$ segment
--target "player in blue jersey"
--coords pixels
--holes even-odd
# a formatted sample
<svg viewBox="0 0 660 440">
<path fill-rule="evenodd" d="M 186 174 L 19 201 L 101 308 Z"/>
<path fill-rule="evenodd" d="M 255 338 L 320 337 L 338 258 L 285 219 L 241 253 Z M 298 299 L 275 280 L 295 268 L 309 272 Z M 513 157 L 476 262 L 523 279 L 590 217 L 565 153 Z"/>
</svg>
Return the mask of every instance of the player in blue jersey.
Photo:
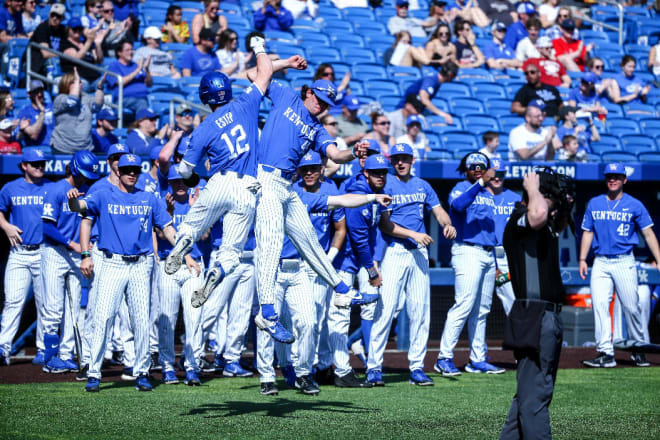
<svg viewBox="0 0 660 440">
<path fill-rule="evenodd" d="M 135 337 L 135 361 L 132 373 L 137 377 L 136 388 L 141 391 L 152 391 L 148 376 L 149 362 L 149 316 L 150 278 L 153 248 L 152 230 L 154 226 L 160 229 L 167 240 L 173 245 L 175 233 L 170 217 L 164 207 L 153 194 L 136 190 L 135 185 L 141 172 L 140 158 L 132 154 L 121 155 L 118 165 L 119 175 L 119 187 L 89 194 L 82 200 L 74 198 L 69 200 L 70 210 L 86 213 L 96 217 L 99 224 L 99 240 L 96 247 L 103 253 L 103 262 L 95 280 L 98 284 L 94 310 L 94 319 L 91 349 L 91 362 L 87 376 L 86 391 L 99 392 L 101 370 L 107 337 L 113 325 L 121 300 L 125 295 Z M 88 270 L 93 270 L 88 243 L 83 243 L 81 256 Z"/>
<path fill-rule="evenodd" d="M 137 189 L 153 193 L 158 198 L 162 198 L 169 192 L 169 186 L 168 173 L 161 173 L 159 167 L 159 154 L 163 147 L 163 146 L 159 144 L 151 148 L 150 155 L 149 155 L 151 167 L 149 172 L 141 174 L 136 185 Z"/>
<path fill-rule="evenodd" d="M 79 232 L 80 216 L 69 209 L 67 194 L 73 188 L 84 191 L 89 184 L 98 178 L 98 158 L 89 151 L 82 150 L 75 153 L 65 170 L 65 177 L 48 188 L 44 200 L 42 217 L 43 224 L 44 245 L 41 251 L 41 273 L 43 285 L 44 311 L 44 343 L 45 347 L 43 371 L 50 373 L 60 373 L 78 370 L 78 366 L 73 360 L 74 339 L 73 322 L 78 320 L 80 313 L 80 303 L 82 276 L 79 268 L 81 250 L 79 240 Z M 67 296 L 66 289 L 69 289 L 71 304 L 66 308 Z M 83 353 L 78 353 L 80 360 Z"/>
<path fill-rule="evenodd" d="M 366 347 L 368 355 L 367 369 L 372 378 L 381 375 L 377 382 L 382 382 L 382 368 L 384 354 L 392 322 L 398 307 L 404 298 L 410 325 L 410 346 L 408 354 L 410 372 L 410 382 L 422 386 L 434 384 L 423 370 L 430 325 L 430 286 L 428 252 L 426 246 L 411 239 L 405 239 L 384 235 L 388 246 L 380 267 L 383 277 L 380 300 L 377 304 L 370 339 Z M 442 207 L 436 193 L 426 181 L 411 175 L 411 170 L 415 160 L 411 145 L 398 143 L 391 148 L 390 161 L 394 168 L 395 176 L 387 181 L 385 192 L 392 196 L 392 203 L 389 214 L 389 221 L 418 234 L 426 234 L 424 219 L 425 212 L 430 211 L 442 229 L 444 238 L 451 240 L 456 237 L 456 232 L 447 213 Z"/>
<path fill-rule="evenodd" d="M 434 369 L 444 376 L 455 376 L 461 374 L 453 362 L 453 352 L 466 321 L 468 325 L 468 336 L 470 343 L 470 360 L 465 368 L 466 372 L 494 374 L 503 373 L 504 369 L 499 368 L 486 361 L 487 350 L 485 336 L 487 316 L 491 306 L 495 280 L 495 259 L 493 253 L 496 242 L 493 195 L 486 189 L 487 183 L 494 177 L 495 172 L 491 167 L 490 160 L 483 153 L 476 152 L 466 154 L 459 163 L 458 171 L 466 175 L 466 180 L 459 182 L 452 190 L 449 196 L 450 216 L 457 233 L 455 241 L 452 246 L 452 264 L 455 274 L 455 303 L 448 312 L 440 346 L 440 351 Z"/>
<path fill-rule="evenodd" d="M 633 197 L 623 192 L 623 187 L 627 180 L 625 168 L 621 163 L 611 163 L 606 165 L 604 173 L 607 185 L 607 193 L 593 198 L 588 203 L 582 223 L 583 234 L 581 241 L 579 261 L 579 271 L 582 279 L 586 279 L 588 272 L 586 260 L 592 245 L 595 256 L 591 275 L 590 288 L 594 314 L 597 358 L 583 361 L 585 366 L 610 368 L 617 366 L 614 356 L 609 308 L 614 288 L 621 303 L 626 321 L 629 338 L 636 341 L 644 341 L 643 320 L 638 302 L 637 289 L 638 281 L 633 248 L 638 242 L 637 232 L 641 232 L 655 260 L 660 262 L 660 248 L 653 230 L 653 222 L 647 210 L 642 203 Z M 633 353 L 633 360 L 638 364 L 648 364 L 643 353 Z"/>
<path fill-rule="evenodd" d="M 498 158 L 491 158 L 492 167 L 495 171 L 494 177 L 488 181 L 487 186 L 488 191 L 492 194 L 495 205 L 495 233 L 497 241 L 494 251 L 496 262 L 496 279 L 503 275 L 507 280 L 509 270 L 508 261 L 502 243 L 504 229 L 513 210 L 516 203 L 521 201 L 520 195 L 508 189 L 504 188 L 504 182 L 506 175 L 506 169 L 502 161 Z M 496 292 L 503 306 L 506 315 L 508 315 L 515 299 L 514 293 L 511 283 L 507 281 L 496 287 Z"/>
<path fill-rule="evenodd" d="M 46 159 L 42 151 L 34 149 L 25 149 L 20 166 L 23 177 L 7 183 L 0 191 L 0 226 L 6 235 L 11 247 L 5 270 L 4 286 L 5 300 L 0 327 L 0 366 L 9 364 L 12 342 L 19 328 L 21 314 L 31 286 L 33 290 L 37 314 L 36 343 L 38 351 L 33 363 L 40 365 L 44 364 L 43 325 L 43 301 L 41 277 L 40 250 L 42 243 L 42 223 L 36 220 L 41 216 L 46 188 L 50 182 L 43 177 L 46 164 Z"/>
</svg>

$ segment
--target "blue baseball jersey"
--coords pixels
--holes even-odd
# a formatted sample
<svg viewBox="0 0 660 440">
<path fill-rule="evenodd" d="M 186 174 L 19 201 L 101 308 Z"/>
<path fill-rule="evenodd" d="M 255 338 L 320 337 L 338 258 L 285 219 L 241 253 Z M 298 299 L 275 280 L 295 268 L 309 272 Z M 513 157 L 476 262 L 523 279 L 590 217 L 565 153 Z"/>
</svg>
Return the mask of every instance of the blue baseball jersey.
<svg viewBox="0 0 660 440">
<path fill-rule="evenodd" d="M 476 182 L 472 184 L 466 180 L 457 184 L 450 193 L 449 200 L 450 209 L 449 214 L 457 233 L 456 241 L 485 246 L 494 246 L 496 243 L 494 214 L 495 204 L 491 193 Z"/>
<path fill-rule="evenodd" d="M 593 198 L 589 201 L 582 222 L 582 230 L 595 233 L 592 246 L 596 255 L 620 255 L 630 253 L 634 245 L 638 243 L 637 231 L 653 226 L 653 222 L 647 210 L 641 202 L 633 197 L 624 193 L 620 199 L 612 201 L 608 200 L 606 195 L 601 195 Z"/>
<path fill-rule="evenodd" d="M 106 154 L 109 149 L 111 145 L 119 143 L 119 139 L 112 133 L 108 133 L 104 136 L 99 135 L 98 131 L 95 127 L 91 132 L 92 136 L 92 140 L 94 147 L 94 153 L 99 154 Z"/>
<path fill-rule="evenodd" d="M 268 165 L 290 173 L 295 172 L 301 158 L 311 149 L 327 157 L 326 150 L 327 146 L 336 142 L 326 131 L 318 119 L 310 114 L 296 90 L 273 80 L 268 90 L 267 96 L 272 100 L 273 106 L 262 132 L 261 141 L 258 157 L 259 164 Z"/>
<path fill-rule="evenodd" d="M 158 198 L 164 198 L 169 190 L 169 183 L 167 177 L 162 175 L 158 169 L 157 172 L 157 177 L 155 180 L 150 173 L 141 173 L 136 184 L 136 189 L 152 193 Z"/>
<path fill-rule="evenodd" d="M 327 217 L 328 209 L 328 195 L 319 193 L 305 193 L 299 196 L 305 205 L 310 216 L 310 218 L 317 213 L 325 214 Z M 290 239 L 285 234 L 281 255 L 281 259 L 299 258 L 300 256 Z"/>
<path fill-rule="evenodd" d="M 425 211 L 428 211 L 441 204 L 437 195 L 429 183 L 418 177 L 411 176 L 406 183 L 395 176 L 389 176 L 384 192 L 392 196 L 391 211 L 390 220 L 398 225 L 416 232 L 426 233 L 426 229 L 424 221 Z M 398 242 L 409 248 L 418 248 L 417 243 L 411 239 L 403 239 L 387 235 L 386 240 L 390 243 Z"/>
<path fill-rule="evenodd" d="M 426 91 L 432 99 L 436 94 L 440 88 L 441 84 L 439 78 L 437 74 L 433 74 L 425 76 L 411 84 L 405 91 L 402 96 L 402 97 L 397 106 L 397 108 L 403 108 L 405 104 L 406 97 L 412 94 L 413 95 L 419 96 L 419 92 L 422 90 Z"/>
<path fill-rule="evenodd" d="M 260 104 L 263 98 L 263 92 L 254 83 L 230 103 L 219 108 L 205 119 L 192 133 L 188 147 L 182 160 L 195 167 L 200 161 L 206 152 L 211 164 L 210 175 L 222 171 L 231 171 L 256 177 L 256 162 L 258 143 L 258 116 Z"/>
<path fill-rule="evenodd" d="M 514 208 L 516 203 L 521 201 L 521 196 L 513 191 L 505 189 L 498 195 L 493 195 L 493 199 L 495 206 L 494 214 L 496 243 L 497 246 L 503 246 L 503 235 L 505 227 Z"/>
<path fill-rule="evenodd" d="M 4 185 L 0 191 L 0 210 L 4 213 L 8 222 L 22 230 L 21 238 L 23 245 L 34 245 L 41 244 L 43 240 L 43 231 L 42 222 L 35 220 L 41 217 L 46 191 L 51 182 L 43 178 L 40 184 L 28 183 L 23 176 Z"/>
<path fill-rule="evenodd" d="M 109 190 L 117 187 L 110 182 L 108 177 L 105 177 L 98 180 L 90 187 L 86 194 L 88 196 L 98 191 Z M 87 212 L 85 216 L 93 221 L 90 238 L 90 242 L 94 243 L 98 242 L 99 227 L 95 217 L 91 215 Z"/>
<path fill-rule="evenodd" d="M 85 197 L 88 212 L 97 218 L 99 235 L 98 245 L 99 249 L 122 255 L 144 255 L 153 252 L 152 230 L 154 226 L 162 229 L 171 224 L 172 220 L 164 207 L 153 194 L 144 191 L 136 190 L 131 193 L 125 193 L 113 186 L 110 191 L 97 191 Z"/>
<path fill-rule="evenodd" d="M 71 211 L 68 204 L 67 192 L 74 187 L 65 178 L 50 185 L 47 190 L 44 200 L 43 211 L 41 217 L 44 220 L 53 222 L 58 230 L 66 240 L 67 243 L 71 241 L 79 242 L 80 223 L 81 219 L 80 215 L 76 212 Z"/>
<path fill-rule="evenodd" d="M 183 223 L 186 215 L 190 209 L 190 205 L 187 199 L 183 202 L 174 201 L 174 208 L 172 217 L 172 225 L 177 231 L 179 225 Z M 170 253 L 173 247 L 168 240 L 158 238 L 158 254 L 161 259 L 165 259 Z M 203 255 L 197 243 L 195 243 L 190 253 L 191 257 L 197 260 Z M 159 202 L 164 210 L 167 211 L 167 201 L 162 197 Z"/>
<path fill-rule="evenodd" d="M 25 146 L 33 146 L 50 145 L 50 137 L 55 125 L 52 107 L 52 103 L 48 103 L 44 102 L 45 111 L 44 114 L 44 119 L 42 128 L 36 140 L 29 136 L 24 136 L 22 141 Z M 27 104 L 18 114 L 18 119 L 28 119 L 31 125 L 35 123 L 39 117 L 40 111 L 32 106 L 32 104 Z"/>
</svg>

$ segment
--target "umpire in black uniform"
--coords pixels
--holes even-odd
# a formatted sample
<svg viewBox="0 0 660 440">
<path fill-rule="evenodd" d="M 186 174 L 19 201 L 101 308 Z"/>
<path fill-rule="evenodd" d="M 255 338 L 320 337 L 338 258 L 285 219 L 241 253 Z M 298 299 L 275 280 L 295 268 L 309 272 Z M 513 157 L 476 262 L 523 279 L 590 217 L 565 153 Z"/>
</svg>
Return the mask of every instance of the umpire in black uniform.
<svg viewBox="0 0 660 440">
<path fill-rule="evenodd" d="M 513 290 L 516 298 L 506 324 L 504 342 L 504 348 L 513 349 L 517 362 L 517 389 L 499 439 L 551 439 L 549 408 L 552 398 L 561 348 L 563 328 L 559 314 L 564 298 L 564 293 L 559 264 L 558 235 L 569 225 L 575 194 L 572 180 L 547 168 L 527 175 L 523 179 L 523 201 L 517 204 L 505 228 L 503 243 L 508 259 Z"/>
</svg>

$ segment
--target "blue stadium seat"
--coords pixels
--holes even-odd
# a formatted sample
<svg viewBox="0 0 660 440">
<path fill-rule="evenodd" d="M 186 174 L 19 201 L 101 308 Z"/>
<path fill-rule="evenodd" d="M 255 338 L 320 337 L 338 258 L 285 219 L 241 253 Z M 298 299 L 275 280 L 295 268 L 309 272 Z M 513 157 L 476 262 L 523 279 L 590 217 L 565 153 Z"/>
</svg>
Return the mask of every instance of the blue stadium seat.
<svg viewBox="0 0 660 440">
<path fill-rule="evenodd" d="M 475 151 L 471 148 L 459 148 L 461 149 L 454 150 L 454 159 L 457 160 L 462 160 L 463 157 L 468 154 Z"/>
<path fill-rule="evenodd" d="M 201 76 L 190 76 L 188 77 L 181 77 L 179 80 L 181 86 L 193 87 L 197 88 L 198 87 L 201 80 Z"/>
<path fill-rule="evenodd" d="M 527 83 L 524 81 L 519 81 L 515 80 L 517 81 L 512 81 L 508 82 L 505 86 L 509 99 L 513 100 L 514 99 L 516 94 L 521 87 Z"/>
<path fill-rule="evenodd" d="M 607 117 L 624 117 L 624 113 L 621 105 L 614 103 L 611 102 L 607 100 L 602 100 L 604 101 L 600 103 L 608 110 L 608 114 Z"/>
<path fill-rule="evenodd" d="M 143 9 L 140 14 L 142 18 L 147 25 L 151 25 L 160 26 L 165 21 L 166 15 L 166 8 L 164 9 L 152 8 L 151 3 L 148 8 Z"/>
<path fill-rule="evenodd" d="M 313 20 L 299 18 L 294 20 L 294 22 L 290 29 L 295 32 L 300 30 L 304 30 L 321 31 L 321 24 Z"/>
<path fill-rule="evenodd" d="M 461 116 L 466 115 L 472 113 L 485 113 L 485 109 L 483 103 L 478 100 L 474 98 L 468 98 L 458 97 L 456 98 L 450 98 L 449 102 L 451 113 Z"/>
<path fill-rule="evenodd" d="M 324 23 L 324 31 L 330 34 L 333 33 L 343 33 L 347 35 L 354 33 L 354 29 L 352 23 L 348 22 L 343 19 L 335 19 L 327 18 Z"/>
<path fill-rule="evenodd" d="M 637 156 L 633 153 L 619 152 L 607 152 L 602 154 L 601 153 L 601 157 L 604 162 L 633 162 L 637 160 Z"/>
<path fill-rule="evenodd" d="M 240 5 L 234 3 L 226 2 L 220 2 L 218 12 L 228 17 L 232 15 L 243 15 Z M 153 0 L 149 0 L 149 5 L 157 2 L 153 2 Z"/>
<path fill-rule="evenodd" d="M 238 29 L 249 29 L 253 28 L 251 19 L 248 20 L 247 18 L 240 15 L 232 14 L 228 14 L 224 16 L 226 17 L 228 23 L 228 27 L 238 32 Z"/>
<path fill-rule="evenodd" d="M 374 63 L 357 63 L 353 65 L 351 70 L 353 75 L 363 80 L 367 79 L 362 75 L 367 75 L 373 78 L 388 79 L 387 71 L 384 66 Z"/>
<path fill-rule="evenodd" d="M 649 135 L 649 130 L 660 130 L 660 119 L 654 118 L 645 118 L 638 120 L 642 133 Z M 654 136 L 657 134 L 653 134 Z"/>
<path fill-rule="evenodd" d="M 645 118 L 657 116 L 657 112 L 654 106 L 646 104 L 640 103 L 632 103 L 623 105 L 623 109 L 626 117 L 629 118 Z"/>
<path fill-rule="evenodd" d="M 276 41 L 283 42 L 291 44 L 298 44 L 293 34 L 288 32 L 272 30 L 263 32 L 267 41 Z"/>
<path fill-rule="evenodd" d="M 381 34 L 388 34 L 386 26 L 382 23 L 374 21 L 362 21 L 352 20 L 354 28 L 358 34 L 364 35 L 369 32 L 375 32 Z"/>
<path fill-rule="evenodd" d="M 492 116 L 496 116 L 497 117 L 511 114 L 510 109 L 511 104 L 511 100 L 507 99 L 491 98 L 487 98 L 483 101 L 486 109 L 486 113 Z"/>
<path fill-rule="evenodd" d="M 507 98 L 507 92 L 503 85 L 491 82 L 476 82 L 471 85 L 472 95 L 477 98 L 481 100 L 488 98 Z"/>
<path fill-rule="evenodd" d="M 444 99 L 436 96 L 431 100 L 434 105 L 439 109 L 445 112 L 449 113 L 450 111 L 449 105 L 447 100 Z M 440 118 L 443 122 L 444 124 L 444 119 Z M 440 116 L 435 116 L 438 117 Z"/>
<path fill-rule="evenodd" d="M 442 117 L 435 115 L 425 116 L 428 131 L 436 133 L 441 134 L 448 131 L 459 131 L 463 129 L 462 122 L 459 117 L 453 117 L 453 125 L 448 125 Z"/>
<path fill-rule="evenodd" d="M 351 67 L 348 63 L 342 62 L 334 62 L 333 61 L 332 66 L 335 72 L 335 77 L 339 82 L 343 78 L 346 73 L 351 71 Z"/>
<path fill-rule="evenodd" d="M 623 146 L 623 150 L 629 152 L 636 153 L 652 151 L 658 151 L 655 140 L 649 136 L 643 135 L 632 134 L 628 134 L 621 137 L 621 141 Z"/>
<path fill-rule="evenodd" d="M 524 118 L 518 115 L 511 114 L 509 115 L 499 116 L 499 121 L 502 131 L 506 132 L 510 132 L 514 128 L 523 123 L 524 123 Z"/>
<path fill-rule="evenodd" d="M 608 133 L 617 135 L 623 133 L 641 133 L 639 125 L 635 120 L 623 118 L 608 118 L 606 121 L 606 125 Z"/>
<path fill-rule="evenodd" d="M 400 100 L 400 95 L 380 95 L 380 101 L 381 105 L 384 111 L 391 112 L 395 110 Z"/>
<path fill-rule="evenodd" d="M 300 30 L 295 33 L 296 38 L 301 45 L 305 46 L 310 45 L 331 46 L 331 42 L 329 37 L 325 34 L 321 32 L 307 29 L 303 30 Z"/>
<path fill-rule="evenodd" d="M 325 20 L 332 19 L 342 19 L 341 11 L 332 5 L 321 5 L 319 8 L 319 12 L 318 16 Z"/>
<path fill-rule="evenodd" d="M 274 52 L 278 54 L 280 58 L 285 59 L 295 55 L 299 55 L 305 57 L 306 53 L 303 48 L 297 45 L 285 43 L 275 42 L 271 42 L 269 45 L 269 49 Z"/>
<path fill-rule="evenodd" d="M 419 80 L 419 78 L 405 77 L 398 77 L 394 76 L 393 78 L 394 80 L 398 80 L 401 90 L 405 93 L 406 90 L 414 83 Z M 388 75 L 390 71 L 388 69 Z M 390 67 L 392 66 L 387 66 Z"/>
<path fill-rule="evenodd" d="M 467 78 L 482 81 L 492 81 L 492 77 L 490 73 L 487 69 L 483 68 L 460 68 L 456 79 L 459 81 L 463 81 Z"/>
<path fill-rule="evenodd" d="M 622 150 L 623 148 L 619 137 L 614 135 L 608 134 L 601 134 L 600 137 L 601 137 L 600 141 L 591 143 L 592 147 L 597 144 L 607 146 L 607 150 Z"/>
<path fill-rule="evenodd" d="M 482 114 L 467 114 L 462 117 L 462 120 L 466 128 L 471 131 L 479 133 L 490 130 L 491 131 L 500 131 L 500 126 L 498 121 L 495 117 Z"/>
<path fill-rule="evenodd" d="M 443 149 L 439 149 L 441 150 L 433 150 L 429 152 L 426 152 L 425 155 L 424 159 L 427 160 L 436 160 L 443 161 L 452 160 L 453 156 L 451 152 Z"/>
<path fill-rule="evenodd" d="M 359 80 L 355 79 L 351 79 L 350 84 L 349 82 L 349 87 L 352 93 L 360 95 L 361 94 L 365 94 L 365 90 L 363 82 Z"/>
<path fill-rule="evenodd" d="M 182 53 L 189 49 L 191 45 L 184 43 L 162 43 L 160 47 L 161 50 L 172 53 Z"/>
<path fill-rule="evenodd" d="M 442 144 L 439 135 L 433 132 L 427 131 L 424 133 L 428 140 L 430 148 L 434 150 L 438 150 L 441 149 Z"/>
<path fill-rule="evenodd" d="M 419 69 L 415 67 L 397 66 L 393 66 L 391 65 L 386 67 L 387 72 L 390 77 L 395 79 L 398 77 L 412 78 L 416 79 L 421 78 L 421 73 Z"/>
<path fill-rule="evenodd" d="M 660 163 L 660 152 L 642 152 L 637 155 L 639 160 L 643 162 L 655 162 Z"/>
<path fill-rule="evenodd" d="M 602 31 L 598 31 L 591 29 L 579 30 L 583 41 L 587 44 L 593 41 L 598 41 L 609 42 L 609 39 L 606 33 Z"/>
<path fill-rule="evenodd" d="M 441 84 L 440 88 L 438 91 L 438 95 L 446 99 L 453 97 L 471 97 L 471 91 L 469 85 L 464 83 L 456 82 L 448 82 Z"/>
<path fill-rule="evenodd" d="M 333 33 L 335 34 L 331 34 L 331 39 L 334 43 L 337 48 L 342 47 L 339 45 L 347 46 L 362 47 L 366 47 L 364 41 L 363 37 L 359 35 L 349 34 L 339 34 Z"/>
<path fill-rule="evenodd" d="M 330 63 L 343 61 L 341 55 L 337 49 L 331 47 L 319 46 L 309 46 L 306 50 L 308 56 L 312 61 L 320 63 L 325 62 L 330 62 Z M 335 73 L 336 77 L 338 75 Z"/>
<path fill-rule="evenodd" d="M 374 12 L 378 20 L 379 19 L 384 18 L 386 22 L 389 18 L 395 15 L 396 15 L 396 11 L 394 7 L 390 6 L 386 6 L 382 7 L 376 8 Z"/>
<path fill-rule="evenodd" d="M 374 95 L 401 95 L 401 92 L 397 83 L 389 80 L 369 80 L 364 83 L 365 87 L 365 91 L 369 94 Z"/>
<path fill-rule="evenodd" d="M 202 12 L 204 9 L 202 2 L 188 1 L 177 1 L 177 5 L 181 7 L 183 11 L 184 10 L 192 10 Z"/>
<path fill-rule="evenodd" d="M 178 88 L 178 81 L 170 77 L 157 76 L 153 76 L 152 79 L 153 83 L 152 88 L 154 89 L 167 87 L 166 88 Z"/>
<path fill-rule="evenodd" d="M 22 59 L 30 39 L 24 38 L 11 38 L 8 43 L 8 49 L 6 54 L 8 63 L 8 68 L 7 75 L 10 80 L 12 88 L 16 88 L 19 82 L 24 75 Z"/>
<path fill-rule="evenodd" d="M 376 54 L 370 49 L 363 48 L 359 47 L 350 46 L 346 47 L 346 46 L 343 47 L 335 43 L 335 47 L 339 48 L 343 58 L 345 62 L 351 62 L 359 58 L 362 62 L 369 63 L 378 63 L 379 61 Z"/>
<path fill-rule="evenodd" d="M 474 150 L 479 148 L 479 143 L 476 138 L 472 133 L 465 131 L 448 131 L 443 133 L 442 133 L 440 137 L 445 148 L 450 151 L 455 151 L 468 148 Z"/>
<path fill-rule="evenodd" d="M 368 20 L 377 20 L 375 15 L 370 8 L 350 7 L 345 7 L 341 12 L 344 18 L 348 20 L 352 20 L 356 18 L 360 18 Z"/>
<path fill-rule="evenodd" d="M 603 153 L 615 151 L 612 149 L 612 145 L 605 143 L 596 142 L 592 142 L 590 145 L 590 150 L 591 148 L 592 153 L 600 155 Z"/>
</svg>

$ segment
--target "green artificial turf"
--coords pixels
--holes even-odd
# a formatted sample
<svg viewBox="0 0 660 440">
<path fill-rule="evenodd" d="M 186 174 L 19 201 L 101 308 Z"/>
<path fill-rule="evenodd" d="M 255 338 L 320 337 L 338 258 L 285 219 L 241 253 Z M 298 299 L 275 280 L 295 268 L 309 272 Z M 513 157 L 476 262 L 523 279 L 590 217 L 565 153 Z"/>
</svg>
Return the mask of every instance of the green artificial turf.
<svg viewBox="0 0 660 440">
<path fill-rule="evenodd" d="M 349 438 L 492 439 L 497 438 L 515 390 L 515 371 L 500 376 L 464 375 L 454 380 L 431 374 L 436 386 L 419 387 L 408 384 L 408 375 L 386 375 L 387 387 L 371 389 L 340 389 L 323 386 L 319 397 L 304 396 L 278 382 L 280 396 L 260 396 L 257 378 L 237 379 L 218 378 L 205 381 L 202 387 L 192 388 L 182 385 L 159 385 L 150 393 L 137 392 L 132 382 L 102 383 L 101 393 L 92 394 L 83 392 L 84 383 L 0 385 L 0 439 L 60 438 L 65 439 L 193 439 L 254 438 L 299 440 L 309 438 Z M 660 368 L 622 368 L 603 370 L 560 370 L 551 410 L 552 428 L 555 439 L 657 439 L 660 435 Z"/>
</svg>

